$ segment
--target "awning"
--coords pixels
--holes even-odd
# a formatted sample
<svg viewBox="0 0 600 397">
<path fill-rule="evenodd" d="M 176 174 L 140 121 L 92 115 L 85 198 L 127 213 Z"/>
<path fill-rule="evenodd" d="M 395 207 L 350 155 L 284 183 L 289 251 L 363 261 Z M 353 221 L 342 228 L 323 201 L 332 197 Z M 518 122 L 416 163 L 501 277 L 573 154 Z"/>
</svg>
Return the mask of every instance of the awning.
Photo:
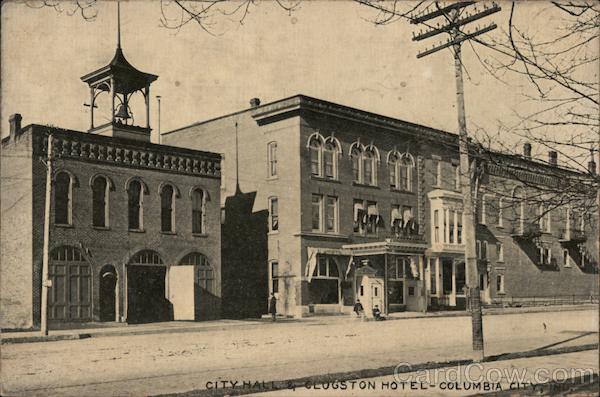
<svg viewBox="0 0 600 397">
<path fill-rule="evenodd" d="M 402 217 L 404 221 L 404 223 L 403 227 L 405 227 L 405 229 L 409 222 L 413 220 L 412 208 L 404 208 Z"/>
<path fill-rule="evenodd" d="M 391 227 L 394 227 L 396 222 L 397 221 L 402 219 L 401 216 L 399 208 L 392 208 L 390 224 Z"/>
<path fill-rule="evenodd" d="M 310 282 L 313 274 L 317 265 L 317 255 L 319 254 L 335 256 L 346 256 L 350 255 L 349 251 L 342 249 L 319 247 L 307 247 L 308 260 L 305 269 L 306 269 L 305 274 L 308 282 Z"/>
<path fill-rule="evenodd" d="M 376 205 L 370 205 L 367 211 L 369 216 L 379 216 L 379 214 L 378 209 Z"/>
<path fill-rule="evenodd" d="M 363 213 L 364 212 L 362 203 L 357 203 L 359 202 L 355 203 L 354 204 L 354 219 L 355 221 L 359 221 Z"/>
</svg>

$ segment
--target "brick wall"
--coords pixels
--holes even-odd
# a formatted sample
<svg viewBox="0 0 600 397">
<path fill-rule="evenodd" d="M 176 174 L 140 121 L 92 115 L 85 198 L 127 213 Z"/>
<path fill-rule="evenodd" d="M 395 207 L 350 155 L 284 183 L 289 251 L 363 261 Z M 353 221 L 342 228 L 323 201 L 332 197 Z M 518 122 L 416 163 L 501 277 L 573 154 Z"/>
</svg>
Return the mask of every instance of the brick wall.
<svg viewBox="0 0 600 397">
<path fill-rule="evenodd" d="M 33 324 L 32 299 L 32 229 L 33 222 L 32 215 L 33 196 L 32 191 L 32 158 L 30 136 L 26 134 L 18 136 L 16 141 L 7 141 L 2 144 L 2 149 L 0 173 L 1 177 L 1 191 L 0 262 L 0 328 L 31 328 Z"/>
<path fill-rule="evenodd" d="M 107 264 L 113 265 L 117 272 L 121 315 L 125 315 L 125 265 L 136 252 L 146 249 L 158 252 L 166 266 L 178 264 L 185 255 L 196 251 L 205 255 L 214 270 L 216 306 L 204 319 L 220 317 L 221 278 L 220 183 L 219 177 L 202 177 L 164 170 L 148 169 L 111 163 L 93 162 L 86 159 L 58 158 L 53 162 L 54 172 L 67 171 L 73 175 L 75 180 L 72 195 L 72 225 L 65 227 L 55 225 L 51 226 L 50 250 L 65 245 L 82 248 L 92 269 L 92 315 L 95 320 L 99 320 L 99 291 L 100 269 Z M 7 326 L 16 327 L 39 325 L 46 173 L 46 169 L 40 155 L 29 157 L 29 167 L 14 162 L 5 168 L 5 162 L 9 162 L 8 150 L 4 147 L 2 159 L 2 192 L 3 196 L 2 237 L 2 282 L 12 283 L 15 287 L 2 288 L 2 294 L 14 301 L 19 300 L 20 310 L 27 313 L 29 321 L 21 320 L 22 324 L 12 320 Z M 103 175 L 111 181 L 112 187 L 109 194 L 109 228 L 95 228 L 92 224 L 92 197 L 91 180 L 96 175 Z M 143 198 L 144 232 L 133 232 L 128 230 L 128 201 L 126 187 L 128 180 L 133 177 L 140 178 L 148 188 Z M 160 187 L 167 182 L 175 186 L 179 194 L 174 200 L 175 222 L 175 233 L 162 233 L 160 217 Z M 208 193 L 204 222 L 206 232 L 201 235 L 193 235 L 191 220 L 192 207 L 191 190 L 199 186 Z M 29 183 L 7 186 L 4 176 L 16 170 L 29 178 Z M 21 135 L 28 138 L 27 147 L 31 154 L 31 135 L 42 132 L 35 126 Z M 25 198 L 16 204 L 15 211 L 5 211 L 4 205 L 21 196 Z M 12 314 L 1 317 L 8 319 L 12 316 L 26 316 L 12 308 L 8 304 L 1 307 Z M 5 236 L 11 225 L 20 225 L 15 235 L 18 239 L 11 239 Z M 53 223 L 55 202 L 51 210 L 51 218 Z"/>
</svg>

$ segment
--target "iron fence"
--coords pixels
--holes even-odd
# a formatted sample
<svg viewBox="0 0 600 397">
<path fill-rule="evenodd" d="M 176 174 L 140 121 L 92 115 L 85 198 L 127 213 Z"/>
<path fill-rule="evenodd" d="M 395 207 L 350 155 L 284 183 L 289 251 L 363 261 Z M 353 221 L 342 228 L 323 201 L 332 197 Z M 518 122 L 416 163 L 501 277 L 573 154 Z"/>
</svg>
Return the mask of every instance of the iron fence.
<svg viewBox="0 0 600 397">
<path fill-rule="evenodd" d="M 494 298 L 491 303 L 484 304 L 484 307 L 524 307 L 541 306 L 564 305 L 597 304 L 600 302 L 600 295 L 548 295 L 546 296 L 530 296 L 526 297 L 512 296 L 502 296 Z"/>
</svg>

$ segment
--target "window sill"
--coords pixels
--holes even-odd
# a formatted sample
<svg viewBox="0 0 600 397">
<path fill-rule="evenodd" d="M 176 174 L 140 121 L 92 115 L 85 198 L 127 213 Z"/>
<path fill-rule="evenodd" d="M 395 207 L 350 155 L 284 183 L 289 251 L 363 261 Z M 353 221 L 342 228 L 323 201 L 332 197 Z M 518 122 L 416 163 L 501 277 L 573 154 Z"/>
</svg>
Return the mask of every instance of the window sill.
<svg viewBox="0 0 600 397">
<path fill-rule="evenodd" d="M 265 179 L 268 181 L 278 180 L 279 178 L 279 176 L 277 175 L 273 175 L 275 176 L 269 176 Z"/>
<path fill-rule="evenodd" d="M 344 240 L 348 240 L 348 235 L 330 233 L 316 232 L 310 231 L 312 232 L 303 232 L 294 234 L 295 237 L 317 237 L 335 239 Z"/>
<path fill-rule="evenodd" d="M 145 233 L 145 230 L 141 229 L 128 229 L 128 232 L 133 233 Z"/>
<path fill-rule="evenodd" d="M 406 194 L 414 194 L 414 192 L 412 191 L 406 190 L 395 188 L 390 188 L 391 193 L 392 192 Z"/>
<path fill-rule="evenodd" d="M 311 174 L 311 179 L 317 181 L 328 182 L 341 184 L 341 182 L 339 179 L 335 178 L 331 178 L 320 176 L 315 175 Z"/>
<path fill-rule="evenodd" d="M 268 235 L 279 235 L 279 230 L 272 230 L 268 232 Z"/>
<path fill-rule="evenodd" d="M 71 224 L 54 224 L 55 227 L 62 228 L 73 228 L 75 227 Z"/>
<path fill-rule="evenodd" d="M 379 186 L 375 185 L 366 184 L 353 181 L 352 184 L 354 186 L 367 188 L 376 189 L 380 189 Z"/>
<path fill-rule="evenodd" d="M 110 227 L 106 226 L 96 226 L 92 225 L 92 229 L 96 230 L 103 231 L 111 230 Z"/>
<path fill-rule="evenodd" d="M 208 237 L 208 234 L 204 233 L 192 233 L 192 236 L 195 237 L 204 238 Z"/>
<path fill-rule="evenodd" d="M 173 231 L 161 231 L 160 233 L 163 235 L 177 235 L 177 232 Z"/>
<path fill-rule="evenodd" d="M 500 264 L 504 264 L 504 260 L 497 260 L 496 262 Z"/>
<path fill-rule="evenodd" d="M 379 238 L 379 235 L 377 234 L 369 234 L 357 232 L 353 232 L 353 234 L 352 235 L 356 237 L 369 238 Z"/>
<path fill-rule="evenodd" d="M 499 292 L 498 290 L 497 295 L 506 295 L 506 293 L 504 292 Z"/>
</svg>

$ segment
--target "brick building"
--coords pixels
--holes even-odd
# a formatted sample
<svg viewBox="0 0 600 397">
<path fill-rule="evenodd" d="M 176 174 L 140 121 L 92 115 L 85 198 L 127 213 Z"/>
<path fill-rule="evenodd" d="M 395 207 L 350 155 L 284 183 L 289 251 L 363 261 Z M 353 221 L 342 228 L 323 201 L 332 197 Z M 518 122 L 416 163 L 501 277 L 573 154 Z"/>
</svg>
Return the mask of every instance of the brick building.
<svg viewBox="0 0 600 397">
<path fill-rule="evenodd" d="M 40 318 L 46 182 L 49 140 L 52 141 L 52 173 L 50 217 L 48 318 L 51 322 L 113 321 L 144 322 L 174 319 L 199 320 L 219 318 L 221 310 L 220 197 L 220 155 L 212 153 L 150 143 L 149 103 L 150 85 L 158 76 L 140 72 L 127 62 L 119 45 L 112 62 L 81 79 L 90 86 L 90 128 L 87 133 L 34 124 L 22 128 L 19 113 L 10 117 L 10 135 L 2 140 L 2 199 L 0 303 L 1 328 L 30 328 L 39 326 Z M 108 99 L 110 119 L 104 124 L 95 126 L 94 111 L 103 95 Z M 133 124 L 134 113 L 145 125 Z M 143 99 L 134 106 L 135 95 L 141 95 Z"/>
<path fill-rule="evenodd" d="M 163 140 L 169 144 L 192 148 L 198 145 L 224 155 L 222 201 L 226 222 L 231 220 L 227 200 L 253 194 L 246 214 L 268 213 L 255 247 L 247 245 L 246 269 L 252 269 L 258 279 L 268 277 L 268 285 L 256 279 L 249 288 L 254 288 L 260 301 L 270 291 L 278 294 L 278 312 L 296 316 L 325 312 L 350 312 L 356 299 L 360 298 L 366 308 L 376 305 L 388 312 L 400 310 L 452 309 L 464 307 L 466 274 L 462 236 L 462 197 L 458 183 L 458 138 L 454 134 L 305 96 L 299 95 L 262 105 L 253 98 L 251 108 L 165 133 Z M 597 294 L 598 227 L 596 214 L 579 214 L 577 204 L 544 208 L 544 198 L 538 195 L 535 205 L 530 192 L 534 186 L 554 186 L 562 180 L 585 180 L 582 174 L 557 166 L 554 156 L 550 161 L 533 160 L 528 154 L 512 156 L 487 151 L 483 157 L 477 232 L 480 284 L 484 301 L 489 304 L 508 298 Z M 223 234 L 223 246 L 236 236 Z M 238 304 L 247 304 L 251 301 L 238 299 Z"/>
</svg>

